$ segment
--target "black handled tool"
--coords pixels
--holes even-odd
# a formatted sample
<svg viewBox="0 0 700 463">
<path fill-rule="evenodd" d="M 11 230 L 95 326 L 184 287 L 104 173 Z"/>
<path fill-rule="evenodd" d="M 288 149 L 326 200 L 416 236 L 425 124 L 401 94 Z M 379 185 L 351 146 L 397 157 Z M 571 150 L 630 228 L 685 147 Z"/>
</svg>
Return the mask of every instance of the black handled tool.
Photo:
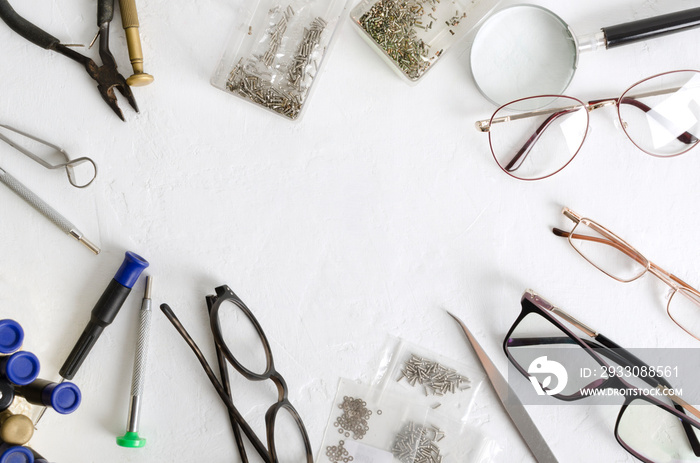
<svg viewBox="0 0 700 463">
<path fill-rule="evenodd" d="M 92 310 L 90 320 L 70 354 L 59 371 L 62 378 L 69 380 L 73 378 L 106 326 L 112 323 L 141 273 L 149 264 L 146 260 L 132 252 L 127 252 L 121 266 Z"/>
<path fill-rule="evenodd" d="M 21 17 L 12 7 L 7 0 L 0 0 L 0 17 L 10 28 L 29 41 L 45 49 L 49 49 L 65 56 L 83 65 L 90 77 L 97 82 L 99 92 L 104 100 L 122 120 L 125 120 L 123 114 L 118 105 L 114 89 L 118 89 L 127 99 L 135 111 L 139 111 L 134 97 L 125 79 L 117 70 L 116 62 L 109 49 L 109 26 L 114 13 L 114 0 L 98 0 L 97 15 L 100 39 L 99 52 L 103 65 L 99 66 L 91 59 L 79 53 L 60 43 L 58 39 Z"/>
</svg>

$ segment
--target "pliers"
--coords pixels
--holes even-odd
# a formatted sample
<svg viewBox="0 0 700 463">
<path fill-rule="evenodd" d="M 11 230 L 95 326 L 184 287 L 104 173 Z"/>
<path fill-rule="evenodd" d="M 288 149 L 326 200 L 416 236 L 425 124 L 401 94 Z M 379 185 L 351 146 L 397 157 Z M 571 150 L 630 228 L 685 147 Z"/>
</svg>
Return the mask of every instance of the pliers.
<svg viewBox="0 0 700 463">
<path fill-rule="evenodd" d="M 97 24 L 99 28 L 99 54 L 103 63 L 100 67 L 91 59 L 60 43 L 60 40 L 54 37 L 17 14 L 7 0 L 0 0 L 0 17 L 10 28 L 29 41 L 43 48 L 57 52 L 83 65 L 92 79 L 97 82 L 97 87 L 103 99 L 121 119 L 125 120 L 121 110 L 118 105 L 114 89 L 118 89 L 137 113 L 138 107 L 134 97 L 124 77 L 118 73 L 116 61 L 109 49 L 109 26 L 114 14 L 114 0 L 97 0 Z"/>
</svg>

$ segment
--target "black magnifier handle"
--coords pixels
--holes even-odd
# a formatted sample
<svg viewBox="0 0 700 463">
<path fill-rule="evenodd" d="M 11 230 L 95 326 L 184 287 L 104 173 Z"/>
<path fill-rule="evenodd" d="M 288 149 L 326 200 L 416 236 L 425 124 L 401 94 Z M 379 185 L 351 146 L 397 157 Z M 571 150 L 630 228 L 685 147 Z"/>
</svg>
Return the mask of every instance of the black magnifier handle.
<svg viewBox="0 0 700 463">
<path fill-rule="evenodd" d="M 682 31 L 700 26 L 700 8 L 695 8 L 630 22 L 618 25 L 606 27 L 601 29 L 605 35 L 605 41 L 606 48 L 611 48 Z"/>
</svg>

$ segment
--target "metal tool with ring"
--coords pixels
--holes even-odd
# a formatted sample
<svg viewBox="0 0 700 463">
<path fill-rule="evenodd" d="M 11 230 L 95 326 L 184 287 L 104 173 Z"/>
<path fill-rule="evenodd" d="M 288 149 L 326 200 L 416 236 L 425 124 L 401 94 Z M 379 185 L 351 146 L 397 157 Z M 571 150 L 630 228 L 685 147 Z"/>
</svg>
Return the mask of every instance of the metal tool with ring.
<svg viewBox="0 0 700 463">
<path fill-rule="evenodd" d="M 99 28 L 99 52 L 103 65 L 99 66 L 91 59 L 62 44 L 59 40 L 22 17 L 15 11 L 7 0 L 0 0 L 0 17 L 10 28 L 29 41 L 43 48 L 51 50 L 63 55 L 83 65 L 90 77 L 96 81 L 99 92 L 104 100 L 121 119 L 125 120 L 122 112 L 118 105 L 114 89 L 119 90 L 135 111 L 139 111 L 136 101 L 125 79 L 117 70 L 117 64 L 109 48 L 109 26 L 114 14 L 114 0 L 97 0 L 97 24 Z"/>
<path fill-rule="evenodd" d="M 27 156 L 44 167 L 51 170 L 65 168 L 70 184 L 77 188 L 84 188 L 90 185 L 95 179 L 97 172 L 97 167 L 93 160 L 88 157 L 82 157 L 70 159 L 67 153 L 60 147 L 37 137 L 4 124 L 0 124 L 0 128 L 4 129 L 48 147 L 53 151 L 52 155 L 61 158 L 61 162 L 53 164 L 44 159 L 40 156 L 21 145 L 0 130 L 0 139 Z M 80 172 L 76 173 L 77 167 L 80 167 Z"/>
</svg>

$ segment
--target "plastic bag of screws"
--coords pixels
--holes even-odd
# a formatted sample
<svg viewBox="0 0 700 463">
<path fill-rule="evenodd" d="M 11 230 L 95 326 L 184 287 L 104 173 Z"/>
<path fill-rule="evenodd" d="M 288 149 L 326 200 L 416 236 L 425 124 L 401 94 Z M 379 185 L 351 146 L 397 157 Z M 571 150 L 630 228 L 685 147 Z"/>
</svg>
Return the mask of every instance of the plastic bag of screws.
<svg viewBox="0 0 700 463">
<path fill-rule="evenodd" d="M 484 371 L 477 366 L 455 361 L 398 338 L 390 337 L 374 383 L 380 385 L 382 389 L 390 392 L 396 390 L 407 391 L 413 399 L 453 418 L 463 421 L 467 419 L 474 401 L 485 379 Z"/>
<path fill-rule="evenodd" d="M 395 71 L 409 82 L 417 82 L 450 47 L 471 30 L 492 10 L 499 4 L 501 0 L 363 0 L 349 13 L 353 22 L 358 28 L 361 34 L 390 65 Z"/>
<path fill-rule="evenodd" d="M 365 386 L 349 380 L 341 379 L 333 405 L 320 452 L 316 461 L 320 463 L 358 463 L 362 462 L 385 463 L 453 463 L 484 463 L 492 461 L 500 449 L 496 442 L 487 438 L 477 428 L 437 414 L 430 408 L 414 402 L 404 394 L 389 394 L 375 387 Z"/>
<path fill-rule="evenodd" d="M 248 21 L 232 32 L 228 45 L 211 81 L 213 86 L 292 120 L 298 120 L 307 102 L 312 85 L 317 79 L 323 60 L 327 53 L 347 0 L 260 0 L 254 10 L 249 12 Z"/>
<path fill-rule="evenodd" d="M 429 410 L 425 407 L 407 402 L 399 397 L 392 397 L 381 395 L 379 390 L 341 378 L 331 410 L 321 449 L 316 462 L 344 463 L 368 461 L 389 463 L 393 461 L 391 446 L 401 429 L 401 424 L 410 421 L 423 425 Z"/>
</svg>

